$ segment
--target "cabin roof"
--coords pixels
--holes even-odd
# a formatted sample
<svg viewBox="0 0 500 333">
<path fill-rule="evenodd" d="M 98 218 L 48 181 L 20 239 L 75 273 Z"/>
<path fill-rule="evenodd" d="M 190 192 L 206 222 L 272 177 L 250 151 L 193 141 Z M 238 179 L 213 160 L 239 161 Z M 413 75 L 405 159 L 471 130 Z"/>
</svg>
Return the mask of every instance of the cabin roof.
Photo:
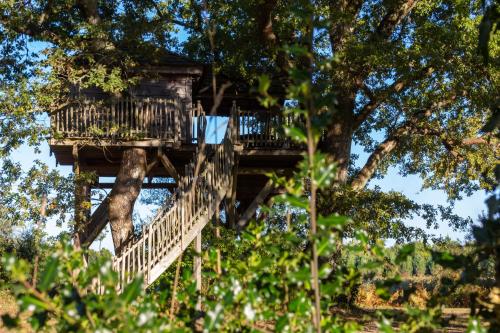
<svg viewBox="0 0 500 333">
<path fill-rule="evenodd" d="M 156 73 L 179 74 L 193 74 L 197 76 L 202 76 L 204 64 L 200 62 L 174 52 L 162 49 L 152 48 L 145 52 L 141 52 L 141 56 L 138 56 L 136 60 L 139 66 L 132 71 L 138 71 Z"/>
</svg>

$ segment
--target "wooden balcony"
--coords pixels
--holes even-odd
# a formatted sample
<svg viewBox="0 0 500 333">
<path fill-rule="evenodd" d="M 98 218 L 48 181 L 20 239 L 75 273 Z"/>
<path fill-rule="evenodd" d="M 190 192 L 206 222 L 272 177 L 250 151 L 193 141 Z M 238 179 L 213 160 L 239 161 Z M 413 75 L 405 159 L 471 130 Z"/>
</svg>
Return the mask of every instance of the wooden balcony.
<svg viewBox="0 0 500 333">
<path fill-rule="evenodd" d="M 57 145 L 57 140 L 65 139 L 105 141 L 111 142 L 159 140 L 165 142 L 192 142 L 196 129 L 193 124 L 193 119 L 200 116 L 200 109 L 185 105 L 178 99 L 156 98 L 121 98 L 119 99 L 92 99 L 78 100 L 51 114 L 51 124 L 53 132 L 52 142 Z"/>
<path fill-rule="evenodd" d="M 194 106 L 184 104 L 181 100 L 164 98 L 124 98 L 120 99 L 88 99 L 74 102 L 51 115 L 52 136 L 50 140 L 50 147 L 58 163 L 64 165 L 71 165 L 75 162 L 74 148 L 76 144 L 79 148 L 79 159 L 85 161 L 81 169 L 94 171 L 103 176 L 113 176 L 117 173 L 123 149 L 130 147 L 142 147 L 148 149 L 148 159 L 154 159 L 160 146 L 169 157 L 182 174 L 183 165 L 190 161 L 198 143 L 198 138 L 213 135 L 206 131 L 207 117 L 199 103 Z M 235 127 L 235 144 L 239 146 L 240 164 L 242 168 L 265 170 L 270 168 L 286 169 L 294 166 L 301 157 L 304 147 L 290 140 L 284 133 L 284 126 L 297 124 L 296 119 L 282 113 L 265 110 L 241 110 L 234 104 L 231 113 Z M 150 173 L 155 176 L 165 175 L 161 167 L 157 167 Z M 225 128 L 215 129 L 220 132 L 216 137 L 221 138 Z M 219 117 L 227 119 L 227 115 Z"/>
<path fill-rule="evenodd" d="M 200 125 L 205 114 L 200 105 L 194 106 L 186 105 L 177 99 L 157 98 L 123 98 L 119 99 L 88 99 L 75 101 L 67 106 L 51 114 L 51 124 L 53 132 L 51 144 L 56 145 L 66 139 L 94 141 L 98 143 L 114 143 L 120 145 L 127 141 L 144 141 L 157 140 L 161 142 L 175 142 L 183 144 L 196 144 L 198 136 L 201 132 Z M 231 116 L 235 118 L 238 143 L 249 149 L 276 149 L 301 148 L 284 134 L 284 127 L 296 123 L 296 119 L 289 115 L 284 115 L 280 112 L 273 112 L 266 110 L 241 110 L 235 106 Z"/>
</svg>

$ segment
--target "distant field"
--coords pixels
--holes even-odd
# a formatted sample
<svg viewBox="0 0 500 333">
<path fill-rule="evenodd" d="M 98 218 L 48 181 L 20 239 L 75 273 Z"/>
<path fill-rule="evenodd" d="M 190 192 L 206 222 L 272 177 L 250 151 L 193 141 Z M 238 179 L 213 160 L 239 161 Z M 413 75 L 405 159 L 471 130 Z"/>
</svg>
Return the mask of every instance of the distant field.
<svg viewBox="0 0 500 333">
<path fill-rule="evenodd" d="M 387 313 L 387 317 L 391 317 L 393 320 L 393 327 L 397 329 L 398 327 L 404 320 L 403 310 L 401 308 L 387 307 L 377 307 L 379 308 L 362 309 L 358 311 L 350 313 L 345 313 L 346 318 L 357 322 L 363 326 L 362 333 L 373 333 L 378 332 L 376 321 L 373 318 L 374 312 L 378 310 Z M 449 320 L 449 324 L 438 332 L 455 333 L 462 333 L 466 331 L 470 310 L 466 308 L 445 308 L 443 319 Z"/>
</svg>

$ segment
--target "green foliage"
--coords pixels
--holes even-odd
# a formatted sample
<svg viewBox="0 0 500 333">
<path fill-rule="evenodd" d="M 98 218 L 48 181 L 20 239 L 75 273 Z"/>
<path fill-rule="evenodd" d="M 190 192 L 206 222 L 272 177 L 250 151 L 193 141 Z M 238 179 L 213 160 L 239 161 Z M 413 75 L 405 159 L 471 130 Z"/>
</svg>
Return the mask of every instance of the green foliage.
<svg viewBox="0 0 500 333">
<path fill-rule="evenodd" d="M 84 266 L 82 252 L 74 250 L 70 243 L 63 241 L 56 246 L 52 255 L 46 262 L 36 289 L 29 284 L 29 271 L 27 262 L 23 260 L 17 260 L 13 257 L 5 257 L 2 264 L 11 275 L 12 280 L 16 281 L 13 291 L 20 302 L 20 310 L 29 314 L 29 323 L 34 330 L 39 330 L 45 327 L 53 327 L 58 331 L 84 331 L 93 332 L 101 330 L 130 332 L 147 331 L 153 328 L 160 329 L 161 325 L 160 314 L 152 296 L 143 294 L 142 283 L 140 279 L 134 280 L 119 296 L 115 291 L 118 275 L 112 271 L 109 259 L 99 257 L 91 261 L 87 267 Z M 96 281 L 96 277 L 100 279 L 104 292 L 99 295 L 91 291 Z M 2 319 L 6 325 L 16 323 L 6 315 Z"/>
<path fill-rule="evenodd" d="M 378 187 L 356 191 L 347 186 L 341 187 L 328 188 L 320 192 L 318 202 L 318 210 L 325 214 L 337 213 L 351 217 L 353 222 L 345 228 L 344 235 L 350 238 L 351 231 L 360 228 L 367 230 L 372 240 L 393 238 L 399 243 L 412 241 L 418 239 L 432 239 L 432 229 L 445 222 L 455 230 L 467 231 L 472 223 L 471 219 L 458 216 L 452 212 L 452 207 L 438 206 L 417 203 L 398 192 L 392 191 L 383 191 Z M 418 216 L 426 222 L 422 227 L 409 227 L 404 222 Z"/>
<path fill-rule="evenodd" d="M 278 210 L 268 209 L 271 222 L 283 207 L 293 215 L 293 223 L 256 223 L 240 233 L 226 232 L 224 241 L 208 241 L 205 253 L 205 285 L 200 295 L 196 290 L 188 267 L 192 256 L 186 254 L 174 320 L 166 319 L 169 291 L 161 291 L 171 271 L 145 294 L 140 279 L 133 280 L 120 295 L 115 292 L 117 277 L 108 260 L 96 254 L 85 269 L 81 251 L 73 251 L 67 242 L 61 242 L 46 260 L 36 288 L 29 283 L 30 264 L 7 256 L 1 264 L 15 283 L 11 287 L 34 330 L 54 325 L 57 331 L 189 331 L 202 325 L 206 331 L 257 331 L 263 323 L 270 323 L 275 331 L 312 331 L 315 299 L 319 304 L 320 327 L 325 331 L 354 332 L 359 326 L 343 319 L 334 311 L 345 303 L 352 304 L 361 282 L 382 275 L 376 282 L 376 294 L 385 299 L 403 283 L 403 274 L 414 275 L 443 266 L 461 273 L 467 283 L 489 271 L 492 256 L 498 261 L 498 207 L 474 232 L 478 247 L 470 253 L 454 253 L 448 249 L 433 252 L 432 261 L 419 242 L 386 250 L 380 240 L 391 237 L 399 242 L 421 236 L 423 231 L 404 227 L 403 220 L 415 215 L 424 217 L 429 226 L 435 225 L 438 213 L 458 228 L 465 228 L 470 222 L 454 216 L 449 208 L 416 204 L 396 192 L 382 193 L 379 189 L 355 191 L 350 186 L 358 182 L 363 188 L 372 176 L 382 176 L 395 165 L 403 175 L 416 174 L 424 180 L 424 188 L 443 189 L 452 201 L 481 188 L 491 189 L 495 182 L 493 170 L 498 137 L 481 131 L 484 119 L 491 116 L 492 96 L 496 96 L 499 74 L 493 64 L 500 51 L 494 42 L 489 49 L 491 64 L 485 65 L 475 51 L 478 39 L 484 47 L 489 16 L 480 17 L 479 3 L 464 1 L 420 1 L 403 16 L 405 2 L 391 1 L 350 2 L 342 10 L 325 1 L 209 1 L 81 1 L 34 2 L 24 5 L 12 0 L 0 3 L 0 49 L 5 60 L 0 63 L 0 156 L 2 160 L 0 216 L 1 229 L 40 221 L 40 196 L 49 196 L 49 216 L 64 216 L 69 210 L 68 181 L 39 162 L 24 176 L 17 165 L 5 158 L 24 142 L 37 147 L 49 131 L 43 123 L 44 114 L 64 106 L 70 87 L 95 87 L 117 95 L 140 79 L 137 69 L 143 65 L 160 65 L 168 49 L 181 50 L 197 59 L 212 63 L 215 72 L 257 84 L 262 105 L 269 108 L 285 98 L 284 112 L 302 120 L 284 130 L 295 141 L 309 148 L 293 177 L 270 176 L 287 193 L 277 198 Z M 459 286 L 448 277 L 444 277 L 437 296 L 432 298 L 425 309 L 406 308 L 408 319 L 399 329 L 408 332 L 424 332 L 440 327 L 441 299 Z M 350 147 L 353 142 L 362 146 L 377 163 L 362 170 L 347 169 L 351 161 Z M 223 250 L 222 275 L 215 273 L 216 255 L 213 244 Z M 498 303 L 478 313 L 488 319 L 498 312 Z M 42 43 L 42 52 L 25 54 L 32 42 Z M 180 44 L 174 36 L 182 25 L 187 40 Z M 384 156 L 376 155 L 387 141 L 394 145 Z M 381 318 L 380 329 L 391 333 L 390 322 Z M 469 330 L 481 331 L 479 323 L 472 318 Z M 102 293 L 92 293 L 97 279 L 102 283 Z M 3 317 L 4 324 L 17 325 L 15 318 Z M 272 90 L 277 85 L 283 88 L 278 98 Z M 413 293 L 412 288 L 404 288 L 404 299 Z M 195 310 L 198 300 L 203 305 L 201 314 Z M 314 198 L 318 188 L 321 193 L 318 204 Z M 480 21 L 484 20 L 480 39 L 478 35 Z"/>
<path fill-rule="evenodd" d="M 27 262 L 9 257 L 4 258 L 3 263 L 15 283 L 10 288 L 21 302 L 20 309 L 33 328 L 54 327 L 58 330 L 94 331 L 99 330 L 140 332 L 171 330 L 188 331 L 200 325 L 207 331 L 225 331 L 258 330 L 263 324 L 275 331 L 307 331 L 313 327 L 310 319 L 312 306 L 310 295 L 311 291 L 309 241 L 300 236 L 303 226 L 293 224 L 290 229 L 283 230 L 279 225 L 258 224 L 254 223 L 235 239 L 233 234 L 223 230 L 221 243 L 230 247 L 222 247 L 222 275 L 216 273 L 216 252 L 210 236 L 205 241 L 202 294 L 197 294 L 192 277 L 190 253 L 186 254 L 182 267 L 181 282 L 176 304 L 176 314 L 172 322 L 168 318 L 172 284 L 160 283 L 152 286 L 148 292 L 144 293 L 140 280 L 134 280 L 120 295 L 115 292 L 117 276 L 111 269 L 108 258 L 92 255 L 88 267 L 83 269 L 83 252 L 74 250 L 67 242 L 58 243 L 43 267 L 40 279 L 36 289 L 29 284 L 29 266 Z M 359 232 L 354 242 L 345 246 L 348 254 L 365 259 L 357 263 L 346 262 L 334 267 L 325 261 L 320 270 L 321 300 L 323 316 L 323 331 L 355 332 L 360 328 L 355 322 L 346 321 L 336 312 L 344 298 L 350 297 L 358 284 L 378 270 L 389 254 L 382 245 L 370 245 L 365 233 Z M 405 312 L 406 318 L 400 326 L 400 331 L 409 332 L 434 329 L 442 326 L 441 313 L 439 306 L 421 310 L 409 307 Z M 391 277 L 384 280 L 378 285 L 377 293 L 382 297 L 390 294 L 392 289 L 401 283 L 395 261 L 391 261 Z M 326 239 L 335 239 L 336 230 L 345 224 L 346 218 L 328 219 L 334 225 L 323 227 L 318 235 L 319 243 Z M 410 245 L 394 252 L 399 262 L 419 250 L 420 245 Z M 100 279 L 103 288 L 100 294 L 93 293 L 96 278 Z M 16 324 L 15 318 L 3 317 L 4 325 Z M 199 296 L 202 306 L 202 312 L 198 313 L 194 310 Z M 380 325 L 387 328 L 386 320 L 381 317 Z M 322 252 L 321 257 L 328 258 L 328 252 Z"/>
</svg>

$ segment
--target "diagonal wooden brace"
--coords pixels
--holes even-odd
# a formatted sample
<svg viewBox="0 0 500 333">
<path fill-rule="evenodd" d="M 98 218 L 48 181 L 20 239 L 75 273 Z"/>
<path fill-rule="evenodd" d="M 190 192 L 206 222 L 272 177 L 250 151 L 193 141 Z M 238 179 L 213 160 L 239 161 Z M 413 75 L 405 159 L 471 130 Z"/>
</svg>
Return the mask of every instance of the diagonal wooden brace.
<svg viewBox="0 0 500 333">
<path fill-rule="evenodd" d="M 270 195 L 274 188 L 274 184 L 270 178 L 265 185 L 250 204 L 245 211 L 241 216 L 238 221 L 237 227 L 240 229 L 244 228 L 255 213 L 257 209 L 266 199 Z"/>
<path fill-rule="evenodd" d="M 167 171 L 169 175 L 175 179 L 177 182 L 180 178 L 179 175 L 173 164 L 170 160 L 163 152 L 160 146 L 158 149 L 158 157 L 164 167 Z"/>
<path fill-rule="evenodd" d="M 109 195 L 104 198 L 104 199 L 98 207 L 91 216 L 83 231 L 79 235 L 80 242 L 82 247 L 89 247 L 105 227 L 109 221 Z M 147 173 L 149 174 L 153 168 L 157 165 L 158 161 L 156 158 L 154 161 L 148 164 L 147 169 Z"/>
</svg>

